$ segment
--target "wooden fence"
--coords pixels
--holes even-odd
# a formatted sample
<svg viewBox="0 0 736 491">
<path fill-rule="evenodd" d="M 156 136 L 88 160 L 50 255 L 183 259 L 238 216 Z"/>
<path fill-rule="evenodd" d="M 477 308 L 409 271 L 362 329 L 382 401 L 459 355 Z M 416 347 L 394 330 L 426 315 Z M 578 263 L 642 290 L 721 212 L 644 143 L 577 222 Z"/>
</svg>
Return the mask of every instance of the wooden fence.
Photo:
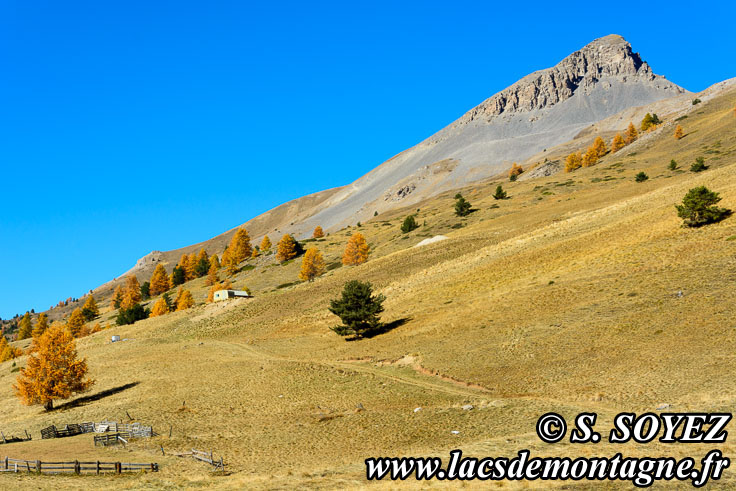
<svg viewBox="0 0 736 491">
<path fill-rule="evenodd" d="M 32 439 L 31 435 L 29 434 L 27 430 L 25 430 L 25 437 L 21 436 L 21 437 L 12 436 L 8 437 L 5 436 L 3 432 L 0 432 L 0 436 L 2 437 L 2 442 L 0 442 L 2 444 L 12 443 L 16 442 L 29 441 Z"/>
<path fill-rule="evenodd" d="M 80 424 L 70 424 L 61 429 L 56 428 L 56 426 L 52 425 L 48 427 L 41 430 L 42 439 L 60 438 L 78 435 L 85 432 Z"/>
<path fill-rule="evenodd" d="M 224 472 L 225 468 L 225 465 L 221 456 L 219 460 L 214 457 L 213 452 L 205 452 L 194 449 L 190 452 L 177 454 L 173 454 L 179 457 L 185 457 L 190 456 L 199 461 L 207 463 L 211 465 L 216 469 L 213 470 L 220 470 Z"/>
<path fill-rule="evenodd" d="M 108 432 L 119 433 L 128 433 L 130 437 L 142 438 L 145 437 L 151 437 L 155 435 L 151 426 L 146 426 L 139 423 L 126 424 L 114 422 L 103 421 L 101 423 L 87 422 L 79 424 L 71 424 L 67 425 L 62 429 L 58 429 L 53 425 L 41 430 L 42 439 L 59 438 L 86 433 L 104 433 Z"/>
<path fill-rule="evenodd" d="M 106 446 L 117 445 L 121 444 L 126 445 L 130 438 L 130 434 L 121 432 L 120 433 L 108 434 L 108 433 L 100 435 L 94 436 L 94 446 Z"/>
<path fill-rule="evenodd" d="M 4 472 L 24 472 L 41 474 L 42 473 L 52 474 L 67 473 L 81 474 L 84 473 L 111 473 L 120 474 L 124 472 L 158 472 L 159 468 L 158 463 L 134 463 L 112 462 L 88 461 L 55 462 L 43 462 L 39 460 L 32 461 L 13 459 L 6 456 L 3 463 L 5 467 L 0 470 Z"/>
</svg>

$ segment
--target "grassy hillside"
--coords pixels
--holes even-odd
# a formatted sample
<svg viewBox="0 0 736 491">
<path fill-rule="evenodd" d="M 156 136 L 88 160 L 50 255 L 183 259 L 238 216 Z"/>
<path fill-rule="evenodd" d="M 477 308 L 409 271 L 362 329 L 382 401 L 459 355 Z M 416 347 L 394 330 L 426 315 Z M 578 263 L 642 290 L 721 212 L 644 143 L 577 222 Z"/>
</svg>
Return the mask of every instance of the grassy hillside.
<svg viewBox="0 0 736 491">
<path fill-rule="evenodd" d="M 453 216 L 451 192 L 411 208 L 379 216 L 360 227 L 374 250 L 368 263 L 358 267 L 339 267 L 340 254 L 353 227 L 313 242 L 325 255 L 330 271 L 313 283 L 296 283 L 299 261 L 278 265 L 271 256 L 260 258 L 234 278 L 235 287 L 249 286 L 255 299 L 207 305 L 95 334 L 77 342 L 97 382 L 90 394 L 112 391 L 96 400 L 63 406 L 50 414 L 20 405 L 10 389 L 16 375 L 9 361 L 0 366 L 0 428 L 6 435 L 32 431 L 34 441 L 3 445 L 1 454 L 17 458 L 158 461 L 162 472 L 143 476 L 105 477 L 0 476 L 4 486 L 126 488 L 191 486 L 242 487 L 362 487 L 365 457 L 423 455 L 444 457 L 454 447 L 474 456 L 511 456 L 524 447 L 536 455 L 692 455 L 699 460 L 708 449 L 700 445 L 546 445 L 533 432 L 537 418 L 551 409 L 569 417 L 588 409 L 602 416 L 597 428 L 609 428 L 611 416 L 621 411 L 646 412 L 666 402 L 675 411 L 734 411 L 736 383 L 731 375 L 736 344 L 736 217 L 699 229 L 683 229 L 674 207 L 691 187 L 705 185 L 723 196 L 722 206 L 736 210 L 736 91 L 702 104 L 681 121 L 687 136 L 675 142 L 672 122 L 593 167 L 551 177 L 503 183 L 511 198 L 497 202 L 491 196 L 499 181 L 491 180 L 462 191 L 477 211 L 462 219 Z M 370 280 L 387 298 L 384 319 L 397 327 L 374 338 L 348 342 L 327 329 L 338 321 L 326 308 L 347 280 Z M 163 436 L 134 442 L 128 449 L 94 449 L 89 434 L 52 442 L 37 440 L 41 426 L 104 419 L 128 420 L 126 411 L 135 419 L 152 425 Z M 229 475 L 212 477 L 205 465 L 169 455 L 194 448 L 213 451 L 227 462 Z M 411 212 L 423 226 L 407 235 L 399 232 L 400 222 Z M 688 171 L 691 162 L 703 155 L 710 170 L 696 174 Z M 202 278 L 189 284 L 199 303 L 207 296 Z M 423 239 L 442 234 L 449 239 L 419 248 L 411 247 Z M 638 184 L 633 177 L 643 170 L 650 180 Z M 677 171 L 666 168 L 673 157 L 680 165 Z M 111 333 L 129 340 L 110 344 Z M 727 471 L 724 480 L 734 486 L 733 472 Z M 732 443 L 722 446 L 731 455 Z"/>
</svg>

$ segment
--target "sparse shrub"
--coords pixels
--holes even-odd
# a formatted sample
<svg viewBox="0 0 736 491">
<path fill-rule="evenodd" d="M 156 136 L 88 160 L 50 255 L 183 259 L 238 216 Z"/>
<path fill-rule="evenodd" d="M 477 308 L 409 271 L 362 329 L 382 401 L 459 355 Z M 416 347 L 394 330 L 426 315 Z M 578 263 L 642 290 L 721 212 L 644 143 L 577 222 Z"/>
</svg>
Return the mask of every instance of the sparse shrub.
<svg viewBox="0 0 736 491">
<path fill-rule="evenodd" d="M 668 166 L 669 170 L 676 170 L 678 167 L 677 162 L 673 159 L 672 159 Z"/>
<path fill-rule="evenodd" d="M 507 193 L 504 191 L 501 185 L 498 185 L 493 196 L 494 199 L 499 200 L 507 199 L 508 197 Z"/>
<path fill-rule="evenodd" d="M 699 98 L 696 98 L 692 100 L 692 104 L 693 106 L 698 104 L 702 102 Z"/>
<path fill-rule="evenodd" d="M 416 222 L 414 215 L 408 215 L 404 220 L 401 226 L 402 233 L 408 233 L 418 228 L 420 226 Z"/>
<path fill-rule="evenodd" d="M 704 186 L 700 186 L 689 190 L 685 196 L 681 205 L 676 205 L 679 217 L 683 219 L 685 225 L 689 227 L 699 227 L 710 223 L 714 223 L 724 219 L 732 213 L 731 210 L 714 206 L 722 200 L 717 193 L 710 190 Z"/>
<path fill-rule="evenodd" d="M 649 179 L 649 177 L 644 171 L 640 172 L 635 176 L 635 181 L 638 182 L 643 182 Z"/>
<path fill-rule="evenodd" d="M 352 280 L 345 284 L 340 298 L 331 300 L 329 310 L 341 319 L 342 325 L 329 328 L 339 335 L 344 336 L 362 337 L 368 333 L 381 327 L 379 314 L 384 311 L 383 304 L 385 298 L 382 294 L 373 295 L 371 283 L 364 283 L 356 280 Z"/>
<path fill-rule="evenodd" d="M 705 165 L 703 157 L 698 157 L 695 162 L 691 165 L 690 170 L 692 172 L 701 172 L 707 170 L 709 167 Z"/>
<path fill-rule="evenodd" d="M 471 210 L 471 205 L 459 192 L 455 197 L 456 201 L 454 206 L 456 215 L 462 217 L 469 215 Z"/>
</svg>

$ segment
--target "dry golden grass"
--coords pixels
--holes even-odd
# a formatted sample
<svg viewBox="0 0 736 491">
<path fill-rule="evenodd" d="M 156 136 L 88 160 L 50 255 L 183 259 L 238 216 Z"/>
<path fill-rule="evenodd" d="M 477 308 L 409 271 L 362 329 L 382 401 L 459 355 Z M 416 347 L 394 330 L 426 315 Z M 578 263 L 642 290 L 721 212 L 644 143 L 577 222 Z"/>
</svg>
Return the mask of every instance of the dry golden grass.
<svg viewBox="0 0 736 491">
<path fill-rule="evenodd" d="M 733 411 L 736 385 L 730 372 L 735 360 L 736 289 L 736 217 L 701 229 L 683 229 L 673 207 L 689 189 L 702 183 L 724 196 L 721 205 L 736 210 L 736 119 L 732 114 L 736 93 L 700 105 L 682 123 L 688 136 L 675 142 L 667 125 L 591 168 L 541 179 L 503 183 L 512 199 L 496 201 L 491 198 L 497 179 L 462 191 L 477 210 L 464 220 L 452 215 L 452 192 L 410 209 L 383 215 L 360 227 L 374 251 L 368 263 L 358 267 L 336 267 L 315 282 L 276 287 L 296 281 L 300 261 L 277 266 L 270 255 L 251 262 L 256 267 L 236 275 L 235 287 L 250 286 L 256 299 L 209 305 L 104 331 L 78 341 L 97 383 L 91 394 L 133 383 L 138 384 L 96 401 L 47 413 L 20 405 L 12 393 L 11 361 L 0 366 L 0 419 L 5 435 L 30 430 L 36 439 L 42 426 L 103 419 L 127 420 L 126 412 L 163 434 L 149 441 L 139 439 L 127 449 L 94 449 L 91 436 L 3 445 L 0 454 L 18 458 L 158 461 L 161 473 L 127 477 L 0 476 L 0 485 L 22 487 L 166 488 L 170 487 L 355 488 L 365 486 L 363 459 L 373 456 L 427 455 L 445 457 L 453 447 L 475 456 L 513 455 L 524 447 L 539 455 L 665 455 L 702 457 L 708 449 L 700 445 L 546 445 L 534 435 L 534 424 L 540 415 L 552 409 L 570 418 L 584 410 L 596 410 L 602 418 L 596 428 L 607 429 L 617 411 L 645 412 L 667 402 L 674 411 Z M 384 321 L 407 320 L 397 328 L 370 339 L 348 343 L 327 329 L 338 321 L 326 309 L 347 279 L 371 280 L 387 297 Z M 230 474 L 213 477 L 205 465 L 160 453 L 161 445 L 168 453 L 196 448 L 224 455 Z M 337 262 L 351 230 L 347 229 L 314 242 L 329 264 Z M 402 235 L 398 225 L 412 211 L 422 227 Z M 687 171 L 689 164 L 702 154 L 711 169 L 698 175 Z M 207 288 L 201 278 L 188 284 L 199 303 L 206 297 Z M 438 233 L 450 239 L 416 249 L 409 247 Z M 417 487 L 445 487 L 447 483 L 405 483 Z M 643 169 L 651 180 L 635 183 L 634 175 Z M 677 159 L 682 171 L 667 170 L 671 158 Z M 729 469 L 723 479 L 729 487 L 736 483 Z M 111 345 L 110 333 L 130 340 Z M 548 488 L 544 486 L 506 483 L 506 487 Z M 733 455 L 732 443 L 725 444 L 725 454 Z M 465 412 L 460 406 L 471 403 L 476 408 Z"/>
</svg>

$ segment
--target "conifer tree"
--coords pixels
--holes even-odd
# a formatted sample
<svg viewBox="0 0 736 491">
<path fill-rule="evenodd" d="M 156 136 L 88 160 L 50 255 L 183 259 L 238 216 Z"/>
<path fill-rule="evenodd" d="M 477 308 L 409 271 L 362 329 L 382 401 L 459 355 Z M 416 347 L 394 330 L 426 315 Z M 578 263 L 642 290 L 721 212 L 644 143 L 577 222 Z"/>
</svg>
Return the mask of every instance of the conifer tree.
<svg viewBox="0 0 736 491">
<path fill-rule="evenodd" d="M 131 274 L 126 277 L 126 282 L 120 307 L 125 310 L 129 309 L 142 300 L 142 296 L 137 278 L 134 274 Z"/>
<path fill-rule="evenodd" d="M 616 152 L 625 146 L 625 143 L 623 138 L 621 134 L 617 133 L 614 137 L 611 144 L 611 152 L 614 153 Z"/>
<path fill-rule="evenodd" d="M 207 279 L 206 277 L 205 284 L 211 286 L 216 284 L 219 282 L 218 271 L 216 264 L 212 262 L 209 269 Z"/>
<path fill-rule="evenodd" d="M 571 172 L 581 167 L 582 165 L 582 156 L 580 152 L 575 152 L 570 154 L 566 157 L 565 164 L 565 172 Z"/>
<path fill-rule="evenodd" d="M 177 265 L 177 267 L 181 269 L 184 274 L 184 282 L 188 281 L 187 274 L 187 270 L 189 266 L 188 264 L 189 262 L 189 258 L 187 254 L 182 254 L 179 261 Z"/>
<path fill-rule="evenodd" d="M 205 250 L 201 249 L 197 256 L 197 260 L 195 268 L 196 277 L 202 277 L 208 274 L 210 265 L 209 258 Z"/>
<path fill-rule="evenodd" d="M 363 235 L 359 232 L 355 232 L 350 238 L 346 246 L 342 260 L 343 265 L 360 265 L 367 261 L 370 250 L 368 245 Z"/>
<path fill-rule="evenodd" d="M 256 258 L 260 256 L 260 247 L 257 245 L 253 247 L 253 251 L 251 255 L 251 258 Z"/>
<path fill-rule="evenodd" d="M 630 122 L 624 136 L 625 140 L 626 145 L 633 143 L 638 137 L 638 133 L 634 125 Z"/>
<path fill-rule="evenodd" d="M 81 309 L 80 308 L 76 308 L 69 317 L 66 322 L 66 327 L 74 338 L 78 337 L 82 334 L 85 323 L 85 319 Z"/>
<path fill-rule="evenodd" d="M 593 149 L 595 150 L 597 158 L 603 157 L 608 151 L 605 141 L 599 136 L 597 136 L 593 144 Z"/>
<path fill-rule="evenodd" d="M 160 262 L 156 267 L 151 277 L 150 282 L 150 292 L 152 296 L 156 296 L 170 289 L 170 280 L 163 265 Z"/>
<path fill-rule="evenodd" d="M 674 134 L 674 138 L 677 140 L 681 139 L 684 135 L 683 129 L 679 123 L 676 127 Z"/>
<path fill-rule="evenodd" d="M 186 275 L 185 270 L 181 267 L 177 265 L 174 268 L 170 277 L 170 282 L 171 288 L 181 285 L 186 282 Z"/>
<path fill-rule="evenodd" d="M 325 234 L 321 226 L 317 225 L 319 226 L 316 226 L 313 232 L 313 238 L 323 238 Z"/>
<path fill-rule="evenodd" d="M 39 336 L 45 332 L 48 328 L 48 318 L 45 313 L 41 313 L 38 317 L 36 325 L 32 332 L 32 336 L 35 338 Z"/>
<path fill-rule="evenodd" d="M 685 225 L 689 227 L 698 227 L 723 220 L 732 214 L 731 210 L 715 206 L 722 199 L 717 192 L 710 191 L 706 186 L 700 186 L 695 188 L 690 189 L 684 198 L 681 205 L 676 205 L 679 217 L 683 219 Z"/>
<path fill-rule="evenodd" d="M 194 306 L 194 300 L 192 295 L 190 291 L 185 289 L 181 289 L 176 302 L 176 310 L 179 311 L 187 309 Z"/>
<path fill-rule="evenodd" d="M 154 317 L 164 315 L 169 313 L 169 306 L 164 298 L 160 298 L 155 302 L 151 312 L 150 317 Z"/>
<path fill-rule="evenodd" d="M 21 340 L 22 339 L 26 339 L 32 336 L 32 325 L 30 313 L 26 312 L 20 321 L 18 330 L 17 339 Z"/>
<path fill-rule="evenodd" d="M 245 228 L 240 228 L 234 234 L 228 247 L 228 252 L 231 260 L 238 264 L 244 261 L 250 257 L 252 253 L 252 248 L 249 236 Z"/>
<path fill-rule="evenodd" d="M 99 309 L 96 303 L 93 295 L 89 295 L 82 308 L 82 313 L 86 321 L 90 321 L 94 319 L 99 316 Z"/>
<path fill-rule="evenodd" d="M 260 250 L 265 253 L 271 250 L 272 244 L 268 236 L 269 235 L 265 235 L 262 240 L 261 244 L 260 245 Z"/>
<path fill-rule="evenodd" d="M 299 249 L 296 240 L 289 234 L 284 234 L 277 246 L 277 250 L 276 259 L 281 262 L 284 262 L 291 259 L 295 258 L 299 253 Z"/>
<path fill-rule="evenodd" d="M 458 192 L 455 196 L 456 201 L 454 207 L 455 215 L 462 217 L 466 216 L 470 214 L 472 205 Z"/>
<path fill-rule="evenodd" d="M 418 228 L 420 226 L 416 222 L 414 215 L 408 215 L 404 220 L 400 228 L 403 233 L 408 233 Z"/>
<path fill-rule="evenodd" d="M 598 154 L 595 148 L 592 146 L 587 149 L 585 154 L 582 159 L 582 167 L 589 167 L 597 163 L 598 159 Z"/>
<path fill-rule="evenodd" d="M 517 163 L 513 163 L 508 175 L 509 175 L 509 179 L 514 180 L 521 174 L 524 172 L 522 166 L 518 165 Z"/>
<path fill-rule="evenodd" d="M 305 253 L 302 262 L 299 278 L 303 281 L 313 281 L 318 276 L 323 275 L 325 268 L 325 264 L 322 255 L 317 248 L 309 248 Z"/>
<path fill-rule="evenodd" d="M 220 260 L 217 254 L 214 254 L 214 255 L 210 257 L 210 262 L 211 266 L 213 263 L 218 270 L 222 267 L 221 266 Z"/>
<path fill-rule="evenodd" d="M 88 390 L 95 381 L 86 377 L 88 367 L 85 359 L 78 359 L 74 340 L 70 332 L 58 325 L 52 325 L 46 332 L 32 342 L 26 367 L 21 370 L 16 383 L 13 387 L 17 395 L 25 405 L 42 405 L 47 412 L 53 409 L 53 401 L 57 399 L 66 399 L 75 393 L 80 393 Z"/>
<path fill-rule="evenodd" d="M 121 305 L 123 298 L 124 292 L 123 294 L 123 289 L 122 285 L 118 285 L 115 290 L 113 294 L 112 300 L 112 304 L 115 309 L 119 309 Z"/>
<path fill-rule="evenodd" d="M 507 199 L 508 197 L 507 193 L 503 190 L 502 185 L 499 184 L 496 189 L 494 194 L 491 196 L 496 200 L 500 200 Z"/>
<path fill-rule="evenodd" d="M 329 311 L 339 317 L 344 324 L 329 328 L 341 336 L 352 336 L 359 338 L 379 328 L 381 324 L 379 315 L 384 309 L 382 305 L 386 298 L 381 294 L 373 295 L 371 283 L 364 283 L 356 280 L 352 280 L 345 284 L 341 297 L 330 302 Z"/>
</svg>

